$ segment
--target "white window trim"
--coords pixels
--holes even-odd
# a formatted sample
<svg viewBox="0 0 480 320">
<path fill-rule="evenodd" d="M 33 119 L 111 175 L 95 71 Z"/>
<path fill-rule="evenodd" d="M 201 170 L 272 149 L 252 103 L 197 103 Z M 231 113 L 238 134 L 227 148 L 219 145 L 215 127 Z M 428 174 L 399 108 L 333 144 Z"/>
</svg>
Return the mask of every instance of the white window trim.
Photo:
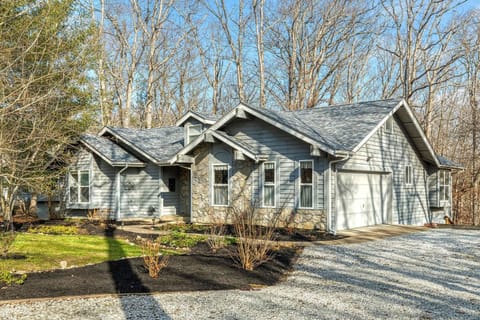
<svg viewBox="0 0 480 320">
<path fill-rule="evenodd" d="M 267 208 L 275 208 L 277 203 L 277 183 L 278 179 L 277 174 L 277 166 L 276 162 L 272 161 L 267 161 L 262 164 L 262 207 Z M 274 183 L 268 183 L 268 185 L 265 181 L 265 164 L 273 164 L 274 166 Z M 273 204 L 274 205 L 265 205 L 265 186 L 273 186 L 274 189 L 273 194 L 274 199 Z"/>
<path fill-rule="evenodd" d="M 439 198 L 440 203 L 449 203 L 451 198 L 451 193 L 450 195 L 451 189 L 451 175 L 450 171 L 446 170 L 440 170 L 438 173 L 438 186 Z M 445 178 L 447 174 L 449 177 L 449 184 L 445 184 Z M 442 194 L 440 191 L 442 186 L 444 187 L 444 190 L 443 195 L 444 195 L 444 199 L 441 199 Z M 443 182 L 442 180 L 441 182 L 440 176 L 440 172 L 444 172 Z M 445 197 L 447 193 L 445 191 L 445 186 L 449 187 L 448 188 L 448 199 Z"/>
<path fill-rule="evenodd" d="M 211 200 L 212 206 L 217 207 L 228 207 L 230 202 L 230 191 L 231 193 L 230 186 L 230 167 L 228 164 L 224 163 L 215 163 L 217 164 L 212 164 L 211 171 L 211 184 L 210 188 L 211 192 Z M 215 200 L 214 187 L 216 186 L 215 181 L 215 167 L 217 166 L 226 166 L 227 168 L 227 204 L 215 204 Z M 220 185 L 223 186 L 223 184 Z"/>
<path fill-rule="evenodd" d="M 404 182 L 406 187 L 413 187 L 413 183 L 414 177 L 413 169 L 412 165 L 408 164 L 410 165 L 405 165 L 403 175 L 404 173 Z M 408 173 L 406 172 L 409 171 Z"/>
<path fill-rule="evenodd" d="M 383 131 L 388 134 L 393 134 L 394 132 L 394 123 L 393 118 L 391 115 L 386 121 L 383 127 Z M 387 126 L 390 122 L 390 128 L 387 127 Z"/>
<path fill-rule="evenodd" d="M 199 134 L 200 136 L 203 130 L 203 125 L 201 124 L 188 124 L 186 127 L 186 138 L 185 136 L 186 141 L 185 145 L 187 145 L 193 141 L 195 139 L 190 139 L 190 129 L 193 127 L 200 127 L 200 131 L 199 129 L 200 134 Z"/>
<path fill-rule="evenodd" d="M 298 191 L 298 201 L 299 209 L 314 209 L 315 205 L 315 175 L 314 160 L 310 159 L 306 159 L 308 160 L 299 160 L 298 165 L 298 186 L 299 184 Z M 302 185 L 311 185 L 312 193 L 312 206 L 310 207 L 305 207 L 301 205 L 301 189 Z M 311 162 L 312 168 L 312 183 L 302 183 L 301 180 L 301 163 L 304 162 Z"/>
<path fill-rule="evenodd" d="M 86 204 L 90 203 L 91 199 L 91 177 L 90 170 L 83 170 L 80 169 L 76 170 L 71 170 L 69 171 L 68 182 L 68 199 L 70 204 Z M 88 186 L 89 192 L 88 201 L 81 201 L 81 188 L 83 187 L 87 187 L 81 185 L 81 174 L 83 173 L 88 173 L 89 181 Z M 77 187 L 76 185 L 77 193 L 77 197 L 76 201 L 72 201 L 71 197 L 70 188 L 71 190 L 72 176 L 71 178 L 72 173 L 76 173 L 78 178 Z"/>
</svg>

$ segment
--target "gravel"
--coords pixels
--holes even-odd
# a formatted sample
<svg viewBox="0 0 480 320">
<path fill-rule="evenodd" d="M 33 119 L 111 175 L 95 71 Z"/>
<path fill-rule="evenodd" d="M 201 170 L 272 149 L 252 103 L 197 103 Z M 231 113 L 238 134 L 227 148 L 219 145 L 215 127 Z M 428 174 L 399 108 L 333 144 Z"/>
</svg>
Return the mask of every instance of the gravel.
<svg viewBox="0 0 480 320">
<path fill-rule="evenodd" d="M 365 243 L 307 247 L 298 261 L 294 272 L 283 282 L 275 286 L 263 288 L 257 291 L 243 291 L 239 290 L 160 294 L 156 295 L 67 299 L 14 303 L 0 306 L 0 319 L 225 319 L 440 319 L 480 319 L 480 230 L 433 229 L 425 232 L 416 233 Z"/>
</svg>

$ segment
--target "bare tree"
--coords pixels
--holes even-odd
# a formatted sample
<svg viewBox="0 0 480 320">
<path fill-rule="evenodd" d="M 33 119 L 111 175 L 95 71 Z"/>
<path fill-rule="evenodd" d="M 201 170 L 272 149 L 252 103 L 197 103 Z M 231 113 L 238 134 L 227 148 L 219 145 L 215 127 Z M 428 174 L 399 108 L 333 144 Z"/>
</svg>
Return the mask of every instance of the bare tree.
<svg viewBox="0 0 480 320">
<path fill-rule="evenodd" d="M 395 95 L 402 95 L 410 105 L 423 115 L 422 123 L 428 137 L 431 137 L 431 126 L 434 115 L 434 99 L 438 89 L 447 82 L 456 76 L 454 64 L 460 56 L 459 51 L 452 47 L 452 37 L 457 32 L 460 25 L 460 20 L 455 18 L 454 10 L 466 0 L 448 0 L 442 1 L 418 0 L 382 0 L 381 4 L 387 17 L 389 26 L 384 37 L 384 43 L 377 46 L 390 55 L 390 65 L 386 66 L 389 78 L 384 80 L 393 80 L 393 83 L 385 81 L 380 84 L 387 88 L 383 90 L 385 98 Z"/>
<path fill-rule="evenodd" d="M 341 72 L 353 52 L 345 49 L 350 40 L 363 33 L 365 25 L 359 24 L 371 9 L 359 2 L 343 1 L 324 1 L 314 2 L 299 0 L 286 2 L 277 9 L 277 22 L 269 34 L 268 50 L 275 57 L 277 72 L 271 72 L 272 86 L 269 90 L 277 103 L 288 109 L 295 109 L 310 108 L 322 102 L 334 102 L 339 89 L 339 84 L 337 72 Z"/>
<path fill-rule="evenodd" d="M 236 76 L 236 86 L 238 98 L 241 101 L 246 101 L 244 77 L 244 63 L 243 59 L 244 51 L 244 42 L 246 33 L 246 29 L 249 18 L 245 11 L 245 5 L 243 0 L 239 0 L 235 9 L 237 11 L 237 15 L 236 19 L 232 17 L 233 14 L 229 11 L 230 7 L 226 4 L 225 0 L 215 0 L 214 5 L 206 1 L 203 2 L 204 7 L 212 14 L 219 24 L 230 50 L 230 56 L 235 66 Z"/>
</svg>

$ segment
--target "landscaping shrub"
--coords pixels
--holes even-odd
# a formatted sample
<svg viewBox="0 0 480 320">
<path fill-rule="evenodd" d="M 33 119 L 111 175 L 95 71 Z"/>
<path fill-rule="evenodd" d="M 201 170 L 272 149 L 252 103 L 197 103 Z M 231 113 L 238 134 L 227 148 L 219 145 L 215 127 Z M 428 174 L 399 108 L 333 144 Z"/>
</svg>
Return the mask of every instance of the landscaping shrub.
<svg viewBox="0 0 480 320">
<path fill-rule="evenodd" d="M 77 235 L 79 232 L 78 227 L 74 226 L 52 225 L 40 225 L 38 226 L 29 228 L 27 232 L 32 233 L 46 234 L 59 235 Z"/>
<path fill-rule="evenodd" d="M 6 258 L 10 249 L 12 246 L 16 236 L 15 232 L 11 231 L 6 231 L 4 232 L 0 232 L 0 258 Z"/>
<path fill-rule="evenodd" d="M 161 254 L 160 249 L 160 243 L 148 240 L 147 240 L 142 243 L 142 249 L 144 262 L 145 266 L 149 272 L 149 276 L 153 278 L 158 278 L 160 271 L 168 265 L 169 256 Z"/>
<path fill-rule="evenodd" d="M 19 285 L 23 284 L 27 277 L 27 274 L 17 275 L 13 274 L 12 272 L 0 270 L 0 283 L 3 283 L 9 286 L 13 284 L 19 284 Z"/>
<path fill-rule="evenodd" d="M 172 231 L 169 235 L 161 236 L 157 238 L 157 242 L 165 246 L 179 248 L 190 248 L 196 246 L 200 242 L 208 240 L 206 236 L 196 235 L 190 235 L 182 232 Z"/>
<path fill-rule="evenodd" d="M 248 204 L 241 208 L 233 207 L 231 210 L 234 232 L 237 238 L 237 247 L 233 254 L 233 258 L 244 270 L 253 270 L 260 265 L 271 259 L 274 245 L 275 235 L 275 230 L 277 223 L 279 213 L 275 213 L 268 219 L 257 210 L 255 206 Z"/>
<path fill-rule="evenodd" d="M 209 229 L 209 233 L 208 237 L 206 241 L 210 248 L 213 252 L 217 252 L 220 249 L 225 247 L 230 243 L 225 235 L 226 231 L 226 227 L 225 224 L 218 223 L 216 224 L 212 224 Z"/>
</svg>

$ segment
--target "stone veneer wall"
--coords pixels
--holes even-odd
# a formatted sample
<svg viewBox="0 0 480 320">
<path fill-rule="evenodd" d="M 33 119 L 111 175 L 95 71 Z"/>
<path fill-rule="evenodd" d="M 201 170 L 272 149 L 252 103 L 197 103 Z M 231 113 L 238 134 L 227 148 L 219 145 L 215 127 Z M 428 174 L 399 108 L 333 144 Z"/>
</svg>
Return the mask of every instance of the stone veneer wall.
<svg viewBox="0 0 480 320">
<path fill-rule="evenodd" d="M 195 149 L 194 154 L 196 160 L 192 167 L 192 222 L 199 223 L 220 223 L 229 222 L 228 216 L 234 211 L 232 208 L 248 208 L 252 202 L 253 191 L 252 172 L 259 166 L 250 160 L 243 160 L 233 161 L 233 166 L 230 178 L 230 199 L 233 207 L 222 207 L 210 205 L 211 194 L 209 176 L 210 160 L 209 162 L 210 144 L 204 144 Z M 273 219 L 273 215 L 280 215 L 277 220 L 279 226 L 309 229 L 316 229 L 325 230 L 326 222 L 326 212 L 322 209 L 301 209 L 283 208 L 279 209 L 271 208 L 255 208 L 256 212 L 262 217 L 260 224 L 266 224 Z"/>
<path fill-rule="evenodd" d="M 190 217 L 190 171 L 186 169 L 180 167 L 178 168 L 179 196 L 179 210 L 178 214 L 182 215 L 184 217 Z"/>
</svg>

